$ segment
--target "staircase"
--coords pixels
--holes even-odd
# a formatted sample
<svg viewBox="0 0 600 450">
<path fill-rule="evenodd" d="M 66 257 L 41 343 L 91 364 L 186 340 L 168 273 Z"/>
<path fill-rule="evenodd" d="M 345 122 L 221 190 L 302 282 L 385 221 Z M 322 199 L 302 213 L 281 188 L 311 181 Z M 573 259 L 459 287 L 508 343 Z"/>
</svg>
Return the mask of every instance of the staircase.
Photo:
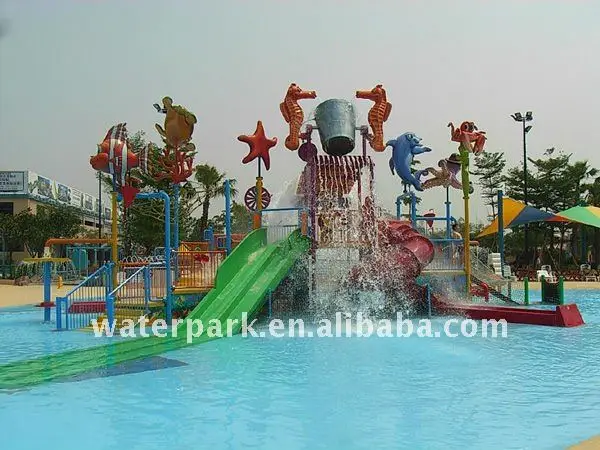
<svg viewBox="0 0 600 450">
<path fill-rule="evenodd" d="M 490 253 L 488 256 L 488 260 L 487 262 L 489 266 L 493 268 L 495 274 L 499 276 L 502 276 L 502 270 L 501 257 L 500 253 Z"/>
<path fill-rule="evenodd" d="M 474 282 L 481 284 L 482 282 L 488 285 L 490 293 L 496 298 L 504 302 L 511 304 L 519 304 L 501 292 L 503 286 L 510 285 L 512 278 L 510 275 L 510 267 L 505 264 L 504 271 L 504 278 L 502 275 L 500 253 L 490 253 L 487 258 L 487 266 L 475 252 L 471 252 L 471 262 L 472 278 Z"/>
<path fill-rule="evenodd" d="M 487 260 L 488 265 L 492 268 L 495 274 L 511 281 L 514 281 L 510 266 L 506 264 L 504 266 L 504 272 L 502 272 L 502 268 L 501 257 L 500 253 L 490 253 L 488 256 L 488 262 Z"/>
<path fill-rule="evenodd" d="M 165 276 L 164 277 L 165 266 L 161 263 L 152 263 L 141 267 L 136 270 L 131 274 L 118 286 L 113 291 L 108 294 L 107 302 L 112 302 L 114 306 L 114 311 L 115 327 L 120 328 L 128 325 L 132 322 L 137 324 L 142 316 L 148 316 L 163 310 L 166 293 Z"/>
<path fill-rule="evenodd" d="M 508 281 L 503 278 L 502 276 L 497 274 L 495 270 L 488 266 L 487 266 L 477 258 L 471 258 L 471 271 L 472 275 L 476 277 L 480 280 L 491 286 L 500 286 L 505 285 Z"/>
</svg>

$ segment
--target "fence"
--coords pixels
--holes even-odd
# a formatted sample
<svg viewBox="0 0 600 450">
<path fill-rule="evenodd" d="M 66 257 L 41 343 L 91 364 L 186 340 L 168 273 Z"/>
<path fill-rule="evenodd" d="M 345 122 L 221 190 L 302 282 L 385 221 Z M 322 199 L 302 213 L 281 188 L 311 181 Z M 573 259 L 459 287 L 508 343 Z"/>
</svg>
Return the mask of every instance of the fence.
<svg viewBox="0 0 600 450">
<path fill-rule="evenodd" d="M 308 216 L 304 208 L 273 208 L 260 211 L 262 226 L 266 228 L 267 232 L 267 243 L 275 243 L 287 239 L 290 234 L 297 229 L 308 229 Z"/>
<path fill-rule="evenodd" d="M 106 309 L 106 300 L 108 295 L 112 289 L 112 271 L 113 263 L 106 263 L 65 295 L 56 299 L 56 319 L 57 329 L 75 329 L 89 326 L 92 319 L 96 319 L 99 315 L 104 313 Z"/>
<path fill-rule="evenodd" d="M 454 239 L 430 239 L 434 244 L 435 251 L 433 260 L 431 262 L 426 268 L 427 271 L 464 271 L 464 262 L 463 241 Z"/>
<path fill-rule="evenodd" d="M 375 238 L 374 228 L 370 234 L 364 224 L 364 218 L 362 212 L 357 210 L 333 209 L 332 210 L 322 211 L 318 213 L 316 228 L 316 236 L 320 248 L 335 247 L 360 246 L 372 243 Z"/>
<path fill-rule="evenodd" d="M 208 290 L 214 287 L 214 282 L 216 277 L 217 269 L 226 257 L 226 253 L 223 249 L 218 251 L 173 251 L 175 263 L 173 267 L 176 267 L 175 288 Z"/>
<path fill-rule="evenodd" d="M 203 241 L 199 242 L 184 241 L 180 242 L 180 248 L 184 251 L 206 251 L 210 250 L 209 246 L 209 242 Z"/>
<path fill-rule="evenodd" d="M 13 279 L 15 276 L 15 268 L 14 264 L 10 263 L 8 264 L 0 264 L 0 279 Z"/>
<path fill-rule="evenodd" d="M 110 324 L 114 318 L 119 325 L 125 318 L 137 321 L 140 316 L 149 314 L 153 311 L 162 311 L 164 307 L 164 302 L 167 295 L 166 274 L 166 268 L 164 264 L 160 263 L 152 263 L 136 269 L 129 273 L 126 279 L 107 295 L 106 308 L 107 317 Z"/>
<path fill-rule="evenodd" d="M 226 234 L 216 234 L 213 236 L 214 242 L 214 247 L 217 249 L 222 249 L 222 250 L 226 249 L 226 238 L 227 238 Z M 232 233 L 231 237 L 232 239 L 232 250 L 245 238 L 246 234 L 240 233 Z"/>
</svg>

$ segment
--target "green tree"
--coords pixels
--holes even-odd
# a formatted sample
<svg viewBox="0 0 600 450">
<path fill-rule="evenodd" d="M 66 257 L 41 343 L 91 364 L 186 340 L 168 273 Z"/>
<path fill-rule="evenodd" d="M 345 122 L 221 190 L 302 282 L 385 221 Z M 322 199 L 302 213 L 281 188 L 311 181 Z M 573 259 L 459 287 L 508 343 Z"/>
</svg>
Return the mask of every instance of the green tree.
<svg viewBox="0 0 600 450">
<path fill-rule="evenodd" d="M 16 239 L 23 244 L 27 252 L 32 256 L 42 256 L 45 243 L 49 238 L 73 238 L 80 234 L 82 230 L 81 221 L 82 223 L 81 211 L 73 207 L 58 205 L 38 205 L 36 215 L 29 209 L 22 212 L 14 216 L 14 221 L 17 232 Z"/>
<path fill-rule="evenodd" d="M 125 254 L 130 256 L 135 250 L 139 250 L 147 254 L 152 252 L 154 248 L 164 246 L 164 235 L 165 223 L 164 204 L 162 200 L 145 200 L 137 199 L 129 208 L 123 209 L 121 216 L 121 238 Z M 148 173 L 142 171 L 137 168 L 130 171 L 130 175 L 139 181 L 140 192 L 148 192 L 165 191 L 173 200 L 174 196 L 174 188 L 168 179 L 157 179 L 156 172 L 163 149 L 156 144 L 147 141 L 143 131 L 138 131 L 129 137 L 129 147 L 135 152 L 139 152 L 148 146 L 148 164 L 150 168 Z M 193 214 L 200 204 L 197 190 L 194 184 L 189 181 L 180 185 L 179 206 L 179 235 L 180 241 L 189 240 L 194 232 L 195 220 Z M 171 217 L 174 217 L 174 202 L 171 200 Z M 109 176 L 106 183 L 112 188 L 112 182 Z"/>
<path fill-rule="evenodd" d="M 474 163 L 475 169 L 470 173 L 478 177 L 478 183 L 482 189 L 481 195 L 484 200 L 486 205 L 491 207 L 493 220 L 496 216 L 497 200 L 497 191 L 502 188 L 503 178 L 503 173 L 506 163 L 504 153 L 500 152 L 485 152 L 475 158 Z"/>
<path fill-rule="evenodd" d="M 16 222 L 12 214 L 0 213 L 0 265 L 6 264 L 12 262 L 12 253 L 22 246 L 20 240 Z"/>
<path fill-rule="evenodd" d="M 224 182 L 227 174 L 219 172 L 216 167 L 206 164 L 196 166 L 194 175 L 195 181 L 198 185 L 197 189 L 202 210 L 198 226 L 201 234 L 208 226 L 210 204 L 213 199 L 224 196 Z M 236 180 L 231 180 L 231 194 L 234 198 L 237 194 L 237 189 L 235 188 Z"/>
<path fill-rule="evenodd" d="M 555 213 L 580 204 L 585 200 L 589 179 L 598 173 L 597 169 L 591 167 L 587 161 L 581 161 L 571 162 L 572 155 L 559 152 L 558 156 L 528 160 L 532 165 L 531 171 L 528 171 L 528 204 L 542 210 Z M 566 236 L 569 231 L 575 232 L 580 227 L 561 222 L 542 223 L 530 224 L 530 242 L 543 254 L 548 256 L 552 261 L 548 261 L 559 267 L 563 264 L 564 245 Z M 506 190 L 509 196 L 520 201 L 524 201 L 523 182 L 524 177 L 522 168 L 515 167 L 509 170 L 505 178 Z M 512 239 L 516 241 L 519 236 L 515 235 Z"/>
<path fill-rule="evenodd" d="M 231 207 L 231 223 L 232 233 L 238 233 L 242 234 L 250 231 L 252 227 L 252 213 L 243 205 L 234 201 L 233 200 Z M 225 229 L 225 211 L 223 211 L 218 215 L 214 216 L 210 219 L 209 224 L 217 233 L 224 233 Z"/>
</svg>

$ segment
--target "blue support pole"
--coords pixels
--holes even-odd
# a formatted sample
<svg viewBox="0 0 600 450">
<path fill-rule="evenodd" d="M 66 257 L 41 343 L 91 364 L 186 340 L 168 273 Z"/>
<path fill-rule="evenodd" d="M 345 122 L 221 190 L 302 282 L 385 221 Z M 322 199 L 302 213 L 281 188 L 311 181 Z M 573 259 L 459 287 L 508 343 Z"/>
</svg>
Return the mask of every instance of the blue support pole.
<svg viewBox="0 0 600 450">
<path fill-rule="evenodd" d="M 158 199 L 164 201 L 165 227 L 164 234 L 164 242 L 166 282 L 165 314 L 167 323 L 170 324 L 172 321 L 173 281 L 171 263 L 171 255 L 172 251 L 171 244 L 171 200 L 169 195 L 163 191 L 157 191 L 159 192 L 147 193 L 140 193 L 136 195 L 136 199 Z M 119 195 L 119 201 L 123 197 Z"/>
<path fill-rule="evenodd" d="M 452 235 L 451 226 L 451 204 L 449 196 L 449 187 L 447 187 L 446 190 L 446 200 L 445 204 L 446 208 L 446 237 L 447 239 L 451 239 Z"/>
<path fill-rule="evenodd" d="M 51 300 L 51 262 L 46 260 L 43 264 L 43 269 L 44 291 L 44 321 L 48 323 L 51 319 L 51 310 L 50 306 Z"/>
<path fill-rule="evenodd" d="M 108 294 L 114 289 L 112 276 L 111 276 L 114 263 L 110 262 L 106 264 L 107 268 L 104 272 L 103 277 L 104 277 L 105 291 L 105 297 L 108 297 Z"/>
<path fill-rule="evenodd" d="M 62 328 L 62 307 L 66 300 L 61 297 L 56 299 L 56 324 L 57 330 L 61 330 Z"/>
<path fill-rule="evenodd" d="M 173 210 L 173 239 L 172 248 L 177 251 L 179 248 L 179 208 L 180 188 L 180 184 L 176 183 L 173 187 L 174 194 L 173 203 L 174 201 Z M 178 272 L 177 267 L 177 258 L 174 262 L 174 266 L 175 279 L 177 280 L 178 276 L 177 275 Z"/>
<path fill-rule="evenodd" d="M 111 328 L 113 324 L 115 319 L 115 298 L 114 294 L 112 294 L 107 297 L 106 306 L 106 310 L 108 325 Z"/>
<path fill-rule="evenodd" d="M 503 191 L 499 189 L 498 194 L 498 244 L 500 256 L 501 268 L 501 275 L 504 276 L 504 266 L 505 262 L 504 245 L 504 231 L 503 208 Z"/>
<path fill-rule="evenodd" d="M 398 221 L 401 217 L 401 210 L 402 200 L 402 196 L 398 196 L 396 199 L 396 219 L 398 219 Z"/>
<path fill-rule="evenodd" d="M 431 295 L 431 290 L 429 282 L 426 286 L 427 299 L 428 311 L 428 318 L 431 318 L 432 314 Z"/>
<path fill-rule="evenodd" d="M 226 252 L 228 256 L 231 253 L 232 247 L 231 220 L 231 191 L 230 180 L 228 179 L 224 181 L 225 199 L 225 220 L 226 242 Z"/>
<path fill-rule="evenodd" d="M 203 235 L 204 240 L 208 242 L 209 251 L 211 251 L 215 250 L 214 233 L 213 226 L 208 226 L 210 227 L 205 230 L 204 231 L 204 237 Z"/>
<path fill-rule="evenodd" d="M 165 258 L 166 280 L 166 320 L 169 325 L 172 321 L 172 302 L 173 296 L 172 291 L 173 285 L 171 269 L 171 245 L 170 236 L 171 232 L 170 227 L 170 197 L 163 191 L 159 191 L 157 197 L 163 197 L 165 204 Z"/>
<path fill-rule="evenodd" d="M 410 192 L 410 200 L 411 198 L 410 211 L 411 223 L 413 228 L 416 228 L 416 223 L 417 209 L 416 205 L 417 205 L 416 199 L 416 195 L 414 192 Z"/>
</svg>

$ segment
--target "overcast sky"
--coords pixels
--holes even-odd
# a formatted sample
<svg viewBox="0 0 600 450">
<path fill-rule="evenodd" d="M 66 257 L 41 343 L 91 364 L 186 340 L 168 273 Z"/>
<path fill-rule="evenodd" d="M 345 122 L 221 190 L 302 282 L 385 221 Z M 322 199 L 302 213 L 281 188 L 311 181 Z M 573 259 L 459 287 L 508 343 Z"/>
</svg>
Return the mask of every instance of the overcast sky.
<svg viewBox="0 0 600 450">
<path fill-rule="evenodd" d="M 488 134 L 487 151 L 504 151 L 511 166 L 523 163 L 520 126 L 509 117 L 512 112 L 533 110 L 535 119 L 527 141 L 531 157 L 541 156 L 545 149 L 554 146 L 600 167 L 600 155 L 595 147 L 600 140 L 600 26 L 600 1 L 568 0 L 453 0 L 307 0 L 303 1 L 267 0 L 0 0 L 0 15 L 9 25 L 0 42 L 0 170 L 31 170 L 90 193 L 96 192 L 96 182 L 88 160 L 111 125 L 125 120 L 131 133 L 143 128 L 151 139 L 159 140 L 153 124 L 161 119 L 151 105 L 167 94 L 196 114 L 199 122 L 193 136 L 199 152 L 196 161 L 212 163 L 238 180 L 243 191 L 253 183 L 256 166 L 240 164 L 248 148 L 235 137 L 253 132 L 258 118 L 262 120 L 268 136 L 277 136 L 281 142 L 272 152 L 271 171 L 265 175 L 265 186 L 274 194 L 301 171 L 302 162 L 283 146 L 287 127 L 278 109 L 290 81 L 318 92 L 319 99 L 344 98 L 352 100 L 357 89 L 369 89 L 382 82 L 394 109 L 385 127 L 386 140 L 411 130 L 435 151 L 419 159 L 430 166 L 457 149 L 449 140 L 448 121 L 472 120 Z M 388 170 L 389 149 L 384 153 L 369 152 L 375 158 L 378 200 L 392 211 L 402 184 Z M 438 188 L 426 193 L 424 207 L 443 211 L 444 190 Z M 475 191 L 472 220 L 486 221 L 487 213 Z M 461 193 L 453 190 L 454 216 L 462 216 Z M 363 121 L 371 103 L 359 100 L 358 109 Z M 308 99 L 302 103 L 307 114 L 318 104 Z"/>
</svg>

